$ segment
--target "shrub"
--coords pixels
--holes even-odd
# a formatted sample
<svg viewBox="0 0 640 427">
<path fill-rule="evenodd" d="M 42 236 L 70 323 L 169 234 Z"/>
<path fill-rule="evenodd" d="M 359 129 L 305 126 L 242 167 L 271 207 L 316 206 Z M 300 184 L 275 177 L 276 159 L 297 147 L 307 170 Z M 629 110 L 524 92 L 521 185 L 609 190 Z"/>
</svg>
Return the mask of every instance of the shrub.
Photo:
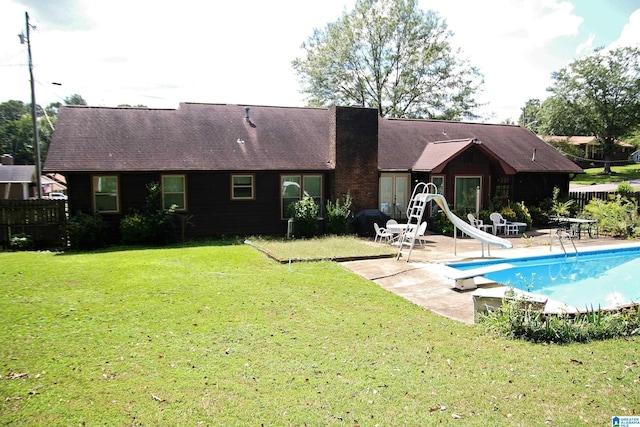
<svg viewBox="0 0 640 427">
<path fill-rule="evenodd" d="M 436 233 L 448 236 L 453 236 L 454 230 L 454 226 L 452 222 L 448 218 L 443 210 L 438 209 L 433 217 L 433 231 Z M 466 213 L 460 212 L 455 212 L 453 213 L 461 218 L 466 218 Z"/>
<path fill-rule="evenodd" d="M 523 202 L 513 204 L 513 209 L 515 213 L 517 222 L 523 222 L 527 224 L 527 229 L 531 229 L 533 222 L 532 217 L 527 207 Z"/>
<path fill-rule="evenodd" d="M 632 193 L 634 192 L 634 188 L 633 187 L 630 183 L 626 182 L 622 182 L 618 185 L 617 189 L 617 192 L 620 193 Z"/>
<path fill-rule="evenodd" d="M 593 199 L 585 206 L 584 211 L 585 215 L 598 221 L 598 225 L 601 230 L 612 235 L 622 237 L 637 236 L 640 232 L 640 220 L 638 216 L 638 204 L 634 199 L 630 200 L 618 194 L 605 201 L 598 199 Z"/>
<path fill-rule="evenodd" d="M 294 233 L 295 237 L 308 238 L 315 236 L 318 231 L 318 206 L 312 197 L 306 196 L 303 199 L 293 204 L 293 213 Z"/>
<path fill-rule="evenodd" d="M 27 234 L 23 233 L 19 233 L 11 236 L 10 241 L 10 249 L 17 251 L 24 251 L 33 249 L 35 247 L 34 242 L 31 236 Z"/>
<path fill-rule="evenodd" d="M 574 203 L 574 200 L 568 200 L 562 201 L 559 197 L 560 190 L 558 187 L 554 187 L 553 192 L 551 207 L 549 211 L 549 218 L 555 218 L 568 217 L 572 215 L 571 207 Z"/>
<path fill-rule="evenodd" d="M 159 183 L 151 183 L 147 185 L 148 195 L 146 199 L 146 211 L 143 213 L 135 212 L 124 217 L 120 223 L 120 229 L 123 243 L 136 245 L 141 244 L 163 245 L 168 243 L 173 227 L 172 221 L 174 213 L 174 208 L 163 210 L 161 187 Z"/>
<path fill-rule="evenodd" d="M 532 221 L 532 226 L 540 226 L 547 225 L 548 221 L 547 210 L 540 206 L 530 206 L 528 209 L 530 213 Z"/>
<path fill-rule="evenodd" d="M 136 212 L 135 213 L 127 215 L 121 220 L 120 225 L 121 239 L 124 244 L 141 244 L 150 242 L 151 238 L 150 224 L 146 216 Z"/>
<path fill-rule="evenodd" d="M 352 201 L 349 192 L 348 192 L 344 200 L 343 204 L 340 203 L 340 199 L 336 199 L 335 203 L 332 203 L 331 200 L 327 200 L 326 209 L 326 230 L 327 234 L 343 235 L 347 234 L 351 216 L 350 205 L 351 207 Z"/>
<path fill-rule="evenodd" d="M 510 300 L 505 300 L 499 310 L 480 316 L 480 322 L 504 336 L 514 339 L 521 339 L 534 342 L 564 344 L 574 342 L 586 342 L 621 337 L 636 336 L 640 335 L 640 305 L 615 311 L 607 311 L 591 309 L 575 315 L 561 315 L 545 314 L 530 307 L 524 298 Z"/>
<path fill-rule="evenodd" d="M 532 216 L 524 202 L 515 202 L 505 201 L 500 198 L 495 198 L 492 202 L 490 212 L 499 212 L 505 220 L 516 222 L 522 222 L 527 224 L 527 228 L 531 228 L 533 224 Z"/>
<path fill-rule="evenodd" d="M 96 213 L 92 215 L 87 214 L 79 212 L 69 219 L 67 226 L 70 242 L 70 247 L 78 249 L 94 249 L 106 246 L 107 229 L 106 224 L 100 214 Z"/>
</svg>

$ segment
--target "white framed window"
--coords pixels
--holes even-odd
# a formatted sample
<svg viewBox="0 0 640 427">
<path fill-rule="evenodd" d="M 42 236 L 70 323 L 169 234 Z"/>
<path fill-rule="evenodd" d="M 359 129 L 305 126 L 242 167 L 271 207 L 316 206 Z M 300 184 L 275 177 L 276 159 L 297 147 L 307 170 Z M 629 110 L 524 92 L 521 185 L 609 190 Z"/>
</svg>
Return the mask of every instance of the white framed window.
<svg viewBox="0 0 640 427">
<path fill-rule="evenodd" d="M 232 175 L 231 184 L 231 200 L 255 200 L 254 175 Z"/>
<path fill-rule="evenodd" d="M 313 198 L 318 207 L 319 216 L 322 216 L 323 208 L 322 199 L 322 175 L 308 175 L 282 175 L 280 180 L 281 184 L 281 214 L 283 219 L 290 218 L 289 206 L 293 203 L 297 202 L 306 196 Z"/>
<path fill-rule="evenodd" d="M 186 210 L 186 177 L 183 175 L 162 175 L 162 191 L 163 209 L 169 209 L 173 207 L 175 210 L 180 211 Z"/>
<path fill-rule="evenodd" d="M 120 213 L 119 198 L 119 177 L 116 175 L 93 175 L 92 180 L 93 208 L 95 212 L 104 213 Z"/>
</svg>

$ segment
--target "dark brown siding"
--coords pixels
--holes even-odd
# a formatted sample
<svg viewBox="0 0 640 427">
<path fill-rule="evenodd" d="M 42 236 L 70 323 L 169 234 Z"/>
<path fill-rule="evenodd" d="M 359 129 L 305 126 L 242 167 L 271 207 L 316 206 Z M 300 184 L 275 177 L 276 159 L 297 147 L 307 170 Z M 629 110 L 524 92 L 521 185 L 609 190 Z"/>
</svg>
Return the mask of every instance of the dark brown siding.
<svg viewBox="0 0 640 427">
<path fill-rule="evenodd" d="M 350 107 L 335 107 L 330 110 L 336 114 L 332 115 L 331 134 L 331 143 L 335 148 L 335 168 L 334 183 L 335 187 L 330 198 L 343 198 L 349 191 L 353 199 L 352 212 L 355 213 L 363 209 L 378 208 L 378 115 L 377 110 L 373 109 Z"/>
<path fill-rule="evenodd" d="M 231 172 L 195 172 L 188 175 L 188 186 L 189 214 L 193 215 L 193 228 L 190 232 L 198 237 L 206 237 L 226 235 L 279 234 L 286 234 L 286 221 L 280 220 L 280 174 L 275 172 L 258 172 L 254 174 L 255 200 L 231 200 Z M 232 172 L 236 174 L 241 172 Z"/>
<path fill-rule="evenodd" d="M 518 199 L 514 202 L 523 202 L 527 205 L 534 205 L 547 198 L 551 198 L 553 194 L 553 187 L 559 187 L 561 197 L 567 197 L 569 189 L 569 178 L 568 174 L 543 173 L 518 173 L 514 178 L 514 193 Z"/>
<path fill-rule="evenodd" d="M 287 221 L 281 219 L 280 200 L 280 174 L 294 174 L 299 173 L 290 171 L 235 172 L 221 171 L 209 172 L 205 171 L 184 173 L 177 171 L 166 174 L 185 174 L 187 184 L 187 214 L 192 215 L 185 236 L 191 238 L 210 238 L 224 236 L 265 234 L 272 235 L 286 235 Z M 111 243 L 117 243 L 119 239 L 119 221 L 124 215 L 136 211 L 145 211 L 148 183 L 161 181 L 160 173 L 143 173 L 119 173 L 121 214 L 103 214 L 110 229 Z M 69 196 L 70 210 L 72 215 L 79 211 L 86 213 L 92 213 L 91 173 L 77 173 L 66 176 L 72 190 Z M 231 174 L 252 174 L 255 178 L 255 200 L 231 200 Z M 315 171 L 305 171 L 304 174 L 322 175 L 326 189 L 329 178 L 325 172 Z"/>
<path fill-rule="evenodd" d="M 76 212 L 90 213 L 92 212 L 91 199 L 91 187 L 90 176 L 85 173 L 66 173 L 65 176 L 67 187 L 68 202 L 69 210 L 71 215 L 78 213 Z"/>
</svg>

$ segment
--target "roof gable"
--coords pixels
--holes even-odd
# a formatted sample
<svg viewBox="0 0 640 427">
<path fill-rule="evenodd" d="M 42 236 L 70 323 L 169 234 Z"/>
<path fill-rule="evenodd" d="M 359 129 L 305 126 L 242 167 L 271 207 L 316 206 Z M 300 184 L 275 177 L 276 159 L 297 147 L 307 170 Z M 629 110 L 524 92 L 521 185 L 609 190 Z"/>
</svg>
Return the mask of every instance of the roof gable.
<svg viewBox="0 0 640 427">
<path fill-rule="evenodd" d="M 441 141 L 462 141 L 479 140 L 484 149 L 501 159 L 503 170 L 513 173 L 526 172 L 560 172 L 579 173 L 583 170 L 573 162 L 562 155 L 550 145 L 525 128 L 519 126 L 507 125 L 427 120 L 399 119 L 380 119 L 380 144 L 380 170 L 412 170 L 417 164 L 416 159 L 427 156 L 424 152 L 428 144 Z M 432 155 L 439 155 L 438 151 L 444 149 L 431 147 Z"/>
<path fill-rule="evenodd" d="M 516 172 L 508 165 L 495 153 L 485 147 L 480 140 L 474 138 L 472 139 L 445 141 L 440 141 L 432 143 L 428 143 L 419 158 L 414 165 L 412 169 L 413 171 L 441 173 L 450 161 L 467 150 L 472 146 L 476 146 L 490 158 L 494 161 L 499 164 L 505 174 L 512 174 Z"/>
</svg>

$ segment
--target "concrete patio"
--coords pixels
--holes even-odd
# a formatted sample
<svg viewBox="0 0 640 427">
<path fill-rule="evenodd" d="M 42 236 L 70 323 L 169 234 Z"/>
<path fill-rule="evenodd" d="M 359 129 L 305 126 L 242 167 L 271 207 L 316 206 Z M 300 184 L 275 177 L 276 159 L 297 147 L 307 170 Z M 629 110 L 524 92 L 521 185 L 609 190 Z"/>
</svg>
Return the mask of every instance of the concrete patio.
<svg viewBox="0 0 640 427">
<path fill-rule="evenodd" d="M 351 261 L 340 263 L 346 268 L 359 275 L 404 298 L 437 314 L 466 323 L 474 323 L 473 291 L 459 291 L 453 288 L 453 280 L 444 276 L 447 263 L 482 259 L 481 242 L 471 238 L 456 238 L 433 234 L 425 236 L 424 247 L 415 246 L 410 258 L 410 262 L 406 262 L 406 258 Z M 506 259 L 563 252 L 558 240 L 554 235 L 556 229 L 537 229 L 518 236 L 506 237 L 514 246 L 510 249 L 491 248 L 489 257 L 485 245 L 485 259 Z M 584 238 L 574 240 L 577 249 L 622 245 L 630 241 L 602 236 L 595 238 Z M 568 253 L 573 253 L 573 248 L 570 243 L 565 243 Z M 479 287 L 494 286 L 496 284 L 479 285 Z"/>
</svg>

